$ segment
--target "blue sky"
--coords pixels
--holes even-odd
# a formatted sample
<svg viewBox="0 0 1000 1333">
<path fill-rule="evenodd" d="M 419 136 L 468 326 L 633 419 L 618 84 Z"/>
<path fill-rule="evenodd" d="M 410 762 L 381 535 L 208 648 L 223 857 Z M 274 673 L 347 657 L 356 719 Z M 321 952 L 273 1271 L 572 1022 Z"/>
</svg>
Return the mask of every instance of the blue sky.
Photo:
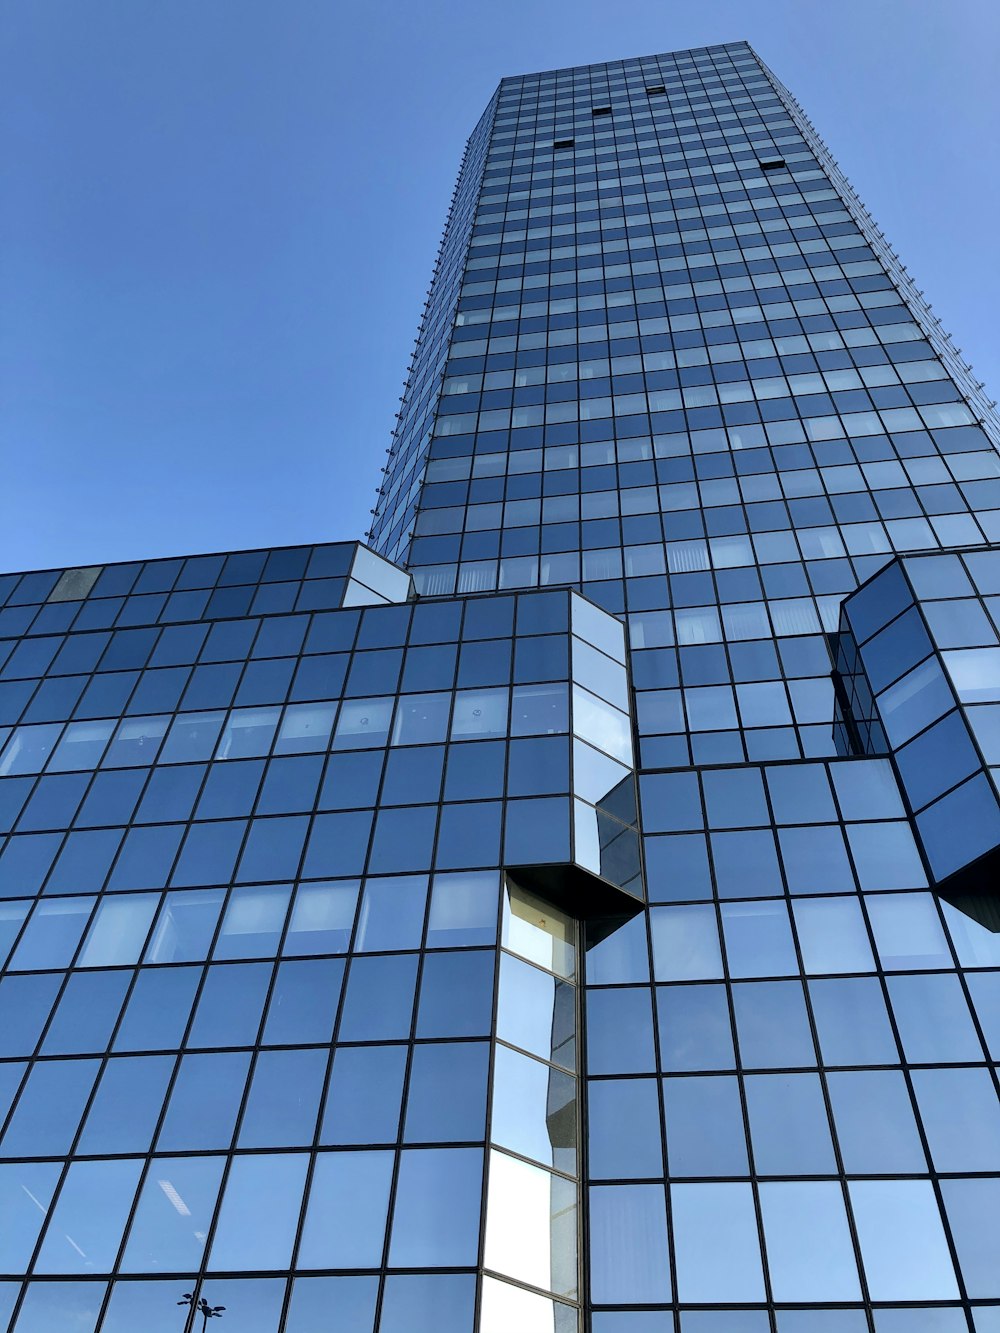
<svg viewBox="0 0 1000 1333">
<path fill-rule="evenodd" d="M 7 0 L 0 11 L 0 315 L 0 570 L 360 536 L 364 530 L 463 142 L 502 75 L 746 38 L 796 94 L 986 385 L 1000 394 L 997 259 L 1000 6 L 988 0 L 507 0 Z"/>
</svg>

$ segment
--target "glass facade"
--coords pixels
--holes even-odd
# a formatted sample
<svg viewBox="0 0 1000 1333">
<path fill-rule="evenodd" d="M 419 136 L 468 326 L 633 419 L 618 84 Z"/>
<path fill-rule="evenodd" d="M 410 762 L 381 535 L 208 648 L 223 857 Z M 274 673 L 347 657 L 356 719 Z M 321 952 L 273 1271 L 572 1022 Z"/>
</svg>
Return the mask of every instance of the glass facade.
<svg viewBox="0 0 1000 1333">
<path fill-rule="evenodd" d="M 1000 787 L 1000 439 L 990 406 L 792 96 L 742 43 L 503 80 L 467 144 L 366 548 L 352 542 L 0 577 L 0 1314 L 14 1333 L 189 1333 L 217 1314 L 241 1333 L 992 1333 L 1000 1332 Z"/>
</svg>

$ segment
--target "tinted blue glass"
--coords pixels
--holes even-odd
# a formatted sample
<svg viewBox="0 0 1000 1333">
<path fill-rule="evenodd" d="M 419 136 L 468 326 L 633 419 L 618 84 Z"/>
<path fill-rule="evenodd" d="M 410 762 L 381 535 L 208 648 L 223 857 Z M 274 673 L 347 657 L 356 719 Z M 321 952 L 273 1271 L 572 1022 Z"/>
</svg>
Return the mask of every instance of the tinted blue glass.
<svg viewBox="0 0 1000 1333">
<path fill-rule="evenodd" d="M 587 1066 L 590 1074 L 627 1073 L 653 1071 L 654 1051 L 650 994 L 647 988 L 590 990 L 586 997 Z"/>
<path fill-rule="evenodd" d="M 422 973 L 416 1032 L 421 1037 L 477 1036 L 489 1032 L 492 1016 L 494 959 L 490 952 L 456 951 L 429 954 L 425 959 Z"/>
<path fill-rule="evenodd" d="M 248 1148 L 297 1146 L 311 1144 L 315 1132 L 322 1086 L 326 1074 L 327 1052 L 319 1050 L 262 1051 L 255 1064 L 238 1137 L 239 1146 Z"/>
<path fill-rule="evenodd" d="M 727 1076 L 668 1078 L 662 1083 L 666 1121 L 669 1174 L 675 1176 L 722 1176 L 747 1175 L 749 1171 L 742 1110 L 737 1079 Z"/>
<path fill-rule="evenodd" d="M 735 1059 L 728 1003 L 725 988 L 720 985 L 698 985 L 673 989 L 658 987 L 656 993 L 659 1024 L 660 1057 L 663 1070 L 673 1072 L 712 1069 L 728 1069 L 734 1067 Z"/>
<path fill-rule="evenodd" d="M 311 1181 L 297 1262 L 301 1268 L 374 1267 L 381 1263 L 394 1155 L 390 1152 L 342 1152 L 318 1154 Z"/>
<path fill-rule="evenodd" d="M 192 1149 L 218 1149 L 228 1147 L 231 1142 L 249 1068 L 250 1057 L 248 1052 L 224 1052 L 210 1055 L 187 1055 L 180 1062 L 157 1142 L 157 1149 L 168 1152 Z"/>
<path fill-rule="evenodd" d="M 733 1000 L 741 1057 L 745 1066 L 767 1068 L 793 1067 L 811 1065 L 816 1061 L 801 985 L 797 980 L 738 984 L 733 987 Z"/>
<path fill-rule="evenodd" d="M 174 1058 L 169 1056 L 115 1058 L 105 1066 L 80 1138 L 80 1151 L 87 1153 L 148 1152 L 174 1066 Z"/>
<path fill-rule="evenodd" d="M 422 1274 L 390 1276 L 387 1280 L 379 1325 L 380 1333 L 464 1333 L 472 1324 L 475 1302 L 475 1279 L 473 1275 L 445 1275 Z"/>
<path fill-rule="evenodd" d="M 273 1045 L 330 1041 L 340 996 L 344 965 L 342 959 L 315 959 L 281 963 L 277 968 L 263 1032 L 263 1042 Z"/>
<path fill-rule="evenodd" d="M 6 1157 L 29 1156 L 54 1156 L 67 1153 L 74 1139 L 99 1068 L 99 1062 L 93 1060 L 43 1062 L 35 1065 L 23 1088 L 0 1145 L 0 1153 Z"/>
<path fill-rule="evenodd" d="M 593 1179 L 649 1178 L 661 1175 L 663 1167 L 660 1140 L 660 1117 L 657 1085 L 654 1079 L 631 1079 L 627 1080 L 592 1080 L 588 1089 L 589 1169 Z M 628 1133 L 622 1133 L 622 1127 L 628 1125 Z"/>
<path fill-rule="evenodd" d="M 408 1143 L 481 1140 L 485 1134 L 488 1049 L 486 1043 L 422 1043 L 414 1048 L 409 1077 L 404 1136 Z M 442 1089 L 447 1089 L 447 1095 L 442 1098 Z"/>
<path fill-rule="evenodd" d="M 346 1277 L 304 1277 L 296 1279 L 293 1285 L 286 1321 L 287 1333 L 310 1333 L 314 1329 L 325 1325 L 330 1333 L 372 1333 L 379 1279 L 372 1277 Z"/>
<path fill-rule="evenodd" d="M 326 1144 L 394 1143 L 397 1137 L 407 1052 L 404 1044 L 374 1047 L 340 1047 L 334 1057 L 319 1140 Z"/>
<path fill-rule="evenodd" d="M 404 954 L 390 957 L 355 957 L 350 966 L 339 1033 L 341 1039 L 349 1041 L 397 1040 L 407 1038 L 410 1034 L 417 961 L 416 955 Z"/>
<path fill-rule="evenodd" d="M 186 1028 L 197 987 L 203 970 L 194 966 L 162 969 L 145 969 L 139 973 L 115 1039 L 114 1048 L 119 1051 L 172 1049 L 179 1046 Z"/>
<path fill-rule="evenodd" d="M 272 965 L 263 963 L 221 965 L 208 968 L 188 1038 L 189 1045 L 199 1047 L 251 1045 L 256 1040 L 267 989 L 271 979 Z"/>
<path fill-rule="evenodd" d="M 467 1266 L 475 1263 L 478 1251 L 478 1228 L 482 1182 L 482 1152 L 477 1149 L 411 1149 L 401 1154 L 393 1213 L 389 1258 L 392 1266 L 437 1267 Z"/>
<path fill-rule="evenodd" d="M 108 972 L 84 972 L 71 975 L 49 1026 L 42 1048 L 45 1054 L 72 1054 L 103 1051 L 119 1016 L 132 975 L 124 971 Z"/>
</svg>

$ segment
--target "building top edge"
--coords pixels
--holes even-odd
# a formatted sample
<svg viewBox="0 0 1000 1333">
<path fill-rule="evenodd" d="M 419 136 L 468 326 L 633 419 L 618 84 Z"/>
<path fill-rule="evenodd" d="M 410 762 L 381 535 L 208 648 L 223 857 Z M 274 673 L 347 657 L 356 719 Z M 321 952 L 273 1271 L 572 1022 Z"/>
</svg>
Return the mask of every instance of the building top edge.
<svg viewBox="0 0 1000 1333">
<path fill-rule="evenodd" d="M 569 74 L 604 69 L 618 68 L 639 63 L 646 60 L 653 60 L 672 57 L 717 53 L 740 49 L 756 54 L 749 42 L 742 38 L 735 41 L 673 50 L 652 52 L 610 61 L 603 61 L 531 71 L 503 77 L 498 85 L 501 90 L 510 85 L 520 83 L 527 79 L 536 79 L 552 74 Z"/>
</svg>

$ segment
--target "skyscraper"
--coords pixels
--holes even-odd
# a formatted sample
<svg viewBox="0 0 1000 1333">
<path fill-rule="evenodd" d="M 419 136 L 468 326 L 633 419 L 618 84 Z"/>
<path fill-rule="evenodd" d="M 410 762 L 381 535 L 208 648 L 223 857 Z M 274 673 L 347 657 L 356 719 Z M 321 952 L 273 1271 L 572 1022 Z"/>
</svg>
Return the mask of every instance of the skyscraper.
<svg viewBox="0 0 1000 1333">
<path fill-rule="evenodd" d="M 0 586 L 0 1310 L 16 1333 L 180 1333 L 218 1316 L 243 1333 L 988 1333 L 1000 1331 L 1000 909 L 996 876 L 1000 828 L 1000 459 L 991 407 L 797 104 L 744 43 L 504 80 L 468 142 L 366 547 L 345 543 L 5 576 Z"/>
</svg>

